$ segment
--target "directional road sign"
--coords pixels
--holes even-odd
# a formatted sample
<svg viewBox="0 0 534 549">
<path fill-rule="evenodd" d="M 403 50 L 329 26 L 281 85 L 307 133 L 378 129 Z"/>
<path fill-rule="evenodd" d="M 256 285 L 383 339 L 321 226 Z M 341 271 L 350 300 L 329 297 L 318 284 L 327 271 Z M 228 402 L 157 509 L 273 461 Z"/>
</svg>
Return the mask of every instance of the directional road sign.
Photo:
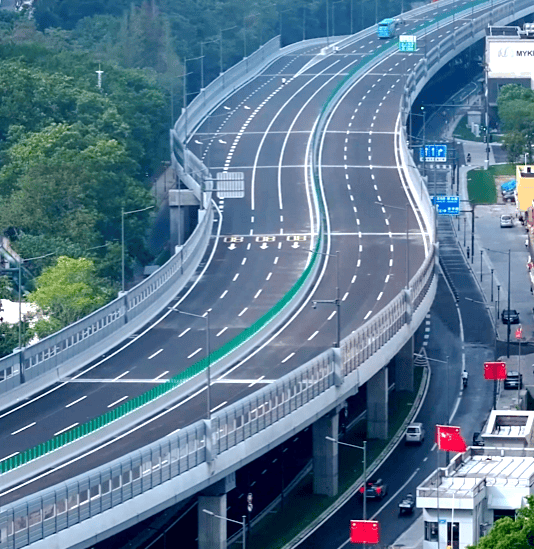
<svg viewBox="0 0 534 549">
<path fill-rule="evenodd" d="M 417 49 L 417 37 L 414 35 L 399 35 L 399 52 L 415 52 Z"/>
<path fill-rule="evenodd" d="M 447 145 L 443 144 L 430 144 L 420 148 L 420 162 L 426 161 L 427 162 L 447 162 Z"/>
<path fill-rule="evenodd" d="M 437 211 L 438 215 L 460 215 L 460 196 L 451 196 L 439 195 L 432 197 L 433 204 L 437 206 Z"/>
</svg>

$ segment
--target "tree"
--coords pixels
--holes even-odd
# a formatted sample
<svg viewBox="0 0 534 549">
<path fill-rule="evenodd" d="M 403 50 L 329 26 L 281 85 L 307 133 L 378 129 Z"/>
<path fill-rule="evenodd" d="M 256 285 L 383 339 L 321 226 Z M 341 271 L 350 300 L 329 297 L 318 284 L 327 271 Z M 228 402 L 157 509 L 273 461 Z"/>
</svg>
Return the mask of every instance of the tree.
<svg viewBox="0 0 534 549">
<path fill-rule="evenodd" d="M 478 544 L 472 546 L 468 546 L 468 549 L 522 549 L 534 546 L 534 495 L 527 498 L 529 506 L 518 510 L 515 521 L 508 517 L 498 519 L 488 534 L 479 540 Z"/>
<path fill-rule="evenodd" d="M 80 319 L 102 306 L 113 296 L 102 280 L 97 277 L 94 262 L 86 258 L 73 259 L 65 256 L 59 256 L 56 265 L 49 267 L 36 279 L 37 289 L 28 295 L 28 301 L 35 302 L 48 318 L 40 320 L 36 323 L 35 332 L 42 336 L 68 325 Z"/>
</svg>

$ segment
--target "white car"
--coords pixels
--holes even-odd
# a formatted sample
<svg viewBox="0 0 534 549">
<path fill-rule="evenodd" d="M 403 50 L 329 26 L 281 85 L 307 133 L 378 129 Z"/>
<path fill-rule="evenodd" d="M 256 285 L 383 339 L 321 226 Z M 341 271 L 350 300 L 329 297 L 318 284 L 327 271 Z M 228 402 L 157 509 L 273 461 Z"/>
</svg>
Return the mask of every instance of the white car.
<svg viewBox="0 0 534 549">
<path fill-rule="evenodd" d="M 418 423 L 412 423 L 408 425 L 405 436 L 405 443 L 407 444 L 411 443 L 422 444 L 424 440 L 425 432 L 422 423 L 416 422 Z"/>
<path fill-rule="evenodd" d="M 500 216 L 500 227 L 503 228 L 509 228 L 513 227 L 513 219 L 511 215 L 509 214 L 504 214 Z"/>
</svg>

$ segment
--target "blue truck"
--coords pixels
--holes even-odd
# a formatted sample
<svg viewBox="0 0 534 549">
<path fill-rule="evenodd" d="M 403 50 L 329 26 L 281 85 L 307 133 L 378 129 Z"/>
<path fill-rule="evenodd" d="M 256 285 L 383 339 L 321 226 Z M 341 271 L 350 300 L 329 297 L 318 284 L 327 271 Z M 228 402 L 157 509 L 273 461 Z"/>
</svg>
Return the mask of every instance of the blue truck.
<svg viewBox="0 0 534 549">
<path fill-rule="evenodd" d="M 395 36 L 396 32 L 397 23 L 394 18 L 386 18 L 378 23 L 377 34 L 378 38 L 391 38 Z"/>
</svg>

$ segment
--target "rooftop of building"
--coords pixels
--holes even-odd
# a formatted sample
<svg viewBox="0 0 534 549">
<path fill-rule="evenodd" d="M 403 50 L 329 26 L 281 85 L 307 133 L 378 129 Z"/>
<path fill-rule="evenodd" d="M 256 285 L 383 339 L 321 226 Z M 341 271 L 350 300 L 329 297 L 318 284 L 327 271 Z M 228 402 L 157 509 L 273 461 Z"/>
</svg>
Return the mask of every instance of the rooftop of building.
<svg viewBox="0 0 534 549">
<path fill-rule="evenodd" d="M 534 484 L 534 448 L 509 448 L 469 447 L 465 453 L 456 455 L 447 467 L 434 471 L 417 489 L 417 497 L 436 497 L 436 485 L 439 471 L 439 498 L 473 498 L 486 486 L 490 487 L 523 488 L 528 490 L 530 486 Z"/>
</svg>

